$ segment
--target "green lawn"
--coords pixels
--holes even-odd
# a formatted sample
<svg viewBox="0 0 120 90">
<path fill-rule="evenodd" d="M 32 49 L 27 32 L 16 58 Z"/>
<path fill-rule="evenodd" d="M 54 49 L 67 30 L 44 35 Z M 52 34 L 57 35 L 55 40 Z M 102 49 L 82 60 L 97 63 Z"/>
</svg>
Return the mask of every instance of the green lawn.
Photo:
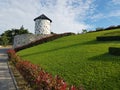
<svg viewBox="0 0 120 90">
<path fill-rule="evenodd" d="M 114 32 L 111 30 L 112 31 L 108 30 L 110 31 L 106 31 L 90 33 L 65 37 L 46 43 L 27 49 L 23 50 L 17 53 L 21 56 L 21 57 L 32 62 L 33 63 L 38 64 L 42 67 L 47 71 L 54 75 L 58 74 L 59 75 L 63 77 L 69 84 L 77 85 L 78 86 L 82 85 L 88 90 L 120 90 L 120 56 L 113 56 L 108 54 L 108 47 L 111 46 L 116 46 L 120 45 L 120 41 L 96 41 L 96 36 L 104 35 L 106 33 Z M 115 32 L 119 31 L 117 30 L 119 29 L 115 30 L 113 31 Z"/>
<path fill-rule="evenodd" d="M 120 29 L 115 29 L 116 31 L 109 32 L 104 34 L 103 36 L 120 36 Z"/>
</svg>

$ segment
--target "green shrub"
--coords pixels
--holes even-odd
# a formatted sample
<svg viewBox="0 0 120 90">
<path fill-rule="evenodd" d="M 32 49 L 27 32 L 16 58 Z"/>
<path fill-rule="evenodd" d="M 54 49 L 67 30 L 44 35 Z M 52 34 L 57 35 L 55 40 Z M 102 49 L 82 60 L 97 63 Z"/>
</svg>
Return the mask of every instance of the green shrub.
<svg viewBox="0 0 120 90">
<path fill-rule="evenodd" d="M 98 36 L 100 37 L 96 37 L 97 41 L 120 41 L 120 36 Z"/>
<path fill-rule="evenodd" d="M 120 47 L 109 47 L 109 53 L 112 55 L 120 56 Z"/>
<path fill-rule="evenodd" d="M 3 46 L 7 46 L 9 43 L 8 37 L 5 35 L 4 34 L 1 38 L 1 43 Z"/>
</svg>

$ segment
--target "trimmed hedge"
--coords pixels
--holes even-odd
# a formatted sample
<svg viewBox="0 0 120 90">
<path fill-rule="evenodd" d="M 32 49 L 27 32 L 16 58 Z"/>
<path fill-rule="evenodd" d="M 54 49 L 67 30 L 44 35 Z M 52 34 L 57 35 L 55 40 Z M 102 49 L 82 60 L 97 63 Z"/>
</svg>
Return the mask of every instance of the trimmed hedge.
<svg viewBox="0 0 120 90">
<path fill-rule="evenodd" d="M 120 41 L 120 36 L 98 36 L 100 37 L 96 37 L 97 41 Z"/>
<path fill-rule="evenodd" d="M 118 26 L 110 26 L 106 28 L 99 28 L 94 31 L 88 31 L 88 33 L 95 32 L 104 31 L 113 30 L 120 29 L 120 25 L 116 25 Z"/>
<path fill-rule="evenodd" d="M 120 47 L 109 47 L 109 54 L 113 55 L 120 56 Z"/>
<path fill-rule="evenodd" d="M 104 29 L 105 30 L 107 30 L 118 29 L 120 28 L 120 25 L 116 25 L 118 26 L 110 26 Z"/>
<path fill-rule="evenodd" d="M 75 34 L 70 32 L 68 33 L 58 34 L 54 34 L 51 36 L 46 37 L 32 42 L 26 45 L 19 47 L 15 48 L 14 50 L 17 52 L 21 50 L 35 46 L 40 44 L 54 40 L 58 38 L 66 36 L 75 35 Z"/>
</svg>

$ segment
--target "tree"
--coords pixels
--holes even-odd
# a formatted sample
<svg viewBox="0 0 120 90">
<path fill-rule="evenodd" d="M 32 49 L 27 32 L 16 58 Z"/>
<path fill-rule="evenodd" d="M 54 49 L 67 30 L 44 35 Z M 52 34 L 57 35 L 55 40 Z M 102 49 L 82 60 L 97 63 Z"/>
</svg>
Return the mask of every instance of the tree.
<svg viewBox="0 0 120 90">
<path fill-rule="evenodd" d="M 101 31 L 105 29 L 101 27 L 97 27 L 96 30 L 97 31 Z"/>
<path fill-rule="evenodd" d="M 55 34 L 57 33 L 51 32 L 51 34 Z"/>
<path fill-rule="evenodd" d="M 7 46 L 9 42 L 9 41 L 8 37 L 4 34 L 5 35 L 1 36 L 1 39 L 2 43 L 0 43 L 4 46 Z"/>
<path fill-rule="evenodd" d="M 84 29 L 83 28 L 82 33 L 87 33 L 87 31 L 88 30 Z"/>
<path fill-rule="evenodd" d="M 19 35 L 22 34 L 28 34 L 30 32 L 26 29 L 24 29 L 23 24 L 18 31 L 17 35 L 18 33 Z"/>
<path fill-rule="evenodd" d="M 27 34 L 29 33 L 28 29 L 25 29 L 23 26 L 23 24 L 19 29 L 15 29 L 7 30 L 3 33 L 1 35 L 0 39 L 4 37 L 1 37 L 5 35 L 6 36 L 8 40 L 8 44 L 12 44 L 14 36 L 16 35 Z M 2 44 L 3 43 L 2 39 L 0 43 Z"/>
</svg>

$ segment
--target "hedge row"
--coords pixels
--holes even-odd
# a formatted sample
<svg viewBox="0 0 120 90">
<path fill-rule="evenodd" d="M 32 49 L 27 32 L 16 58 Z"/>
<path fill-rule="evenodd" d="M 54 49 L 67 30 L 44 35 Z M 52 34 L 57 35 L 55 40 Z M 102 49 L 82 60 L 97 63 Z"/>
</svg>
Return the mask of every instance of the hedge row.
<svg viewBox="0 0 120 90">
<path fill-rule="evenodd" d="M 95 32 L 104 31 L 113 30 L 120 29 L 120 25 L 116 25 L 118 26 L 110 26 L 106 28 L 96 28 L 96 30 L 94 31 L 88 31 L 88 33 Z"/>
<path fill-rule="evenodd" d="M 9 50 L 8 53 L 10 59 L 18 70 L 20 72 L 24 78 L 30 85 L 34 90 L 84 90 L 84 88 L 83 87 L 77 88 L 76 87 L 72 85 L 73 86 L 69 86 L 61 77 L 57 76 L 54 77 L 50 74 L 46 72 L 39 66 L 35 65 L 28 61 L 23 60 L 17 55 L 16 54 L 14 50 Z"/>
<path fill-rule="evenodd" d="M 109 47 L 109 53 L 112 55 L 120 56 L 120 47 Z"/>
<path fill-rule="evenodd" d="M 97 41 L 120 41 L 120 36 L 98 36 L 100 37 L 96 37 Z"/>
<path fill-rule="evenodd" d="M 24 49 L 32 47 L 36 45 L 44 43 L 50 41 L 54 40 L 58 38 L 66 36 L 75 35 L 75 34 L 70 32 L 70 33 L 56 34 L 54 34 L 50 36 L 37 40 L 30 43 L 26 45 L 19 47 L 18 47 L 14 49 L 16 52 Z"/>
<path fill-rule="evenodd" d="M 105 30 L 117 29 L 119 29 L 120 27 L 120 25 L 116 25 L 118 26 L 110 26 L 104 29 Z"/>
<path fill-rule="evenodd" d="M 99 28 L 95 31 L 97 32 L 98 31 L 102 31 L 111 30 L 120 29 L 120 25 L 116 25 L 118 26 L 110 26 L 106 28 Z"/>
</svg>

